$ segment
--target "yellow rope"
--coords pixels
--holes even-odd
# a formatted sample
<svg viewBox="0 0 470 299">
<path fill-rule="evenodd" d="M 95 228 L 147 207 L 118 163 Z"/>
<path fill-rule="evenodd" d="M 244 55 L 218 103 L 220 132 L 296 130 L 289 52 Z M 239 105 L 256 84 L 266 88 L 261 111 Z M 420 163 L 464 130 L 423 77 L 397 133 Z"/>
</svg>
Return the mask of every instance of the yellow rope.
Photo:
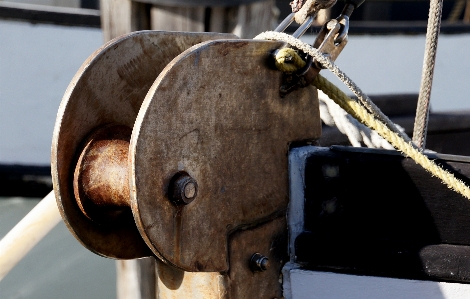
<svg viewBox="0 0 470 299">
<path fill-rule="evenodd" d="M 361 105 L 350 98 L 338 88 L 319 74 L 314 80 L 313 85 L 320 89 L 346 111 L 359 121 L 369 127 L 373 129 L 385 139 L 393 146 L 407 156 L 411 158 L 418 164 L 435 176 L 442 180 L 449 188 L 459 193 L 468 199 L 470 199 L 470 188 L 464 184 L 461 180 L 457 179 L 453 174 L 445 170 L 440 167 L 426 156 L 416 149 L 409 143 L 407 143 L 397 134 L 389 129 L 385 124 L 378 120 Z"/>
<path fill-rule="evenodd" d="M 445 170 L 432 161 L 415 147 L 411 141 L 408 142 L 396 132 L 392 131 L 385 123 L 379 120 L 360 103 L 350 98 L 338 88 L 319 74 L 312 84 L 320 89 L 348 113 L 365 125 L 374 130 L 398 150 L 406 156 L 411 158 L 434 176 L 442 180 L 449 188 L 470 199 L 470 188 L 457 178 L 451 173 Z M 276 56 L 276 65 L 281 71 L 288 72 L 294 72 L 302 67 L 298 60 L 301 59 L 300 55 L 293 49 L 286 48 L 279 51 Z M 286 60 L 295 63 L 291 63 L 286 67 Z M 296 39 L 288 43 L 294 43 L 299 40 Z M 295 44 L 297 48 L 303 46 Z M 278 60 L 277 56 L 281 57 Z"/>
<path fill-rule="evenodd" d="M 364 106 L 378 119 L 385 123 L 391 130 L 395 132 L 407 141 L 412 141 L 405 133 L 401 132 L 389 118 L 385 115 L 380 110 L 345 73 L 336 66 L 329 58 L 325 56 L 317 49 L 307 44 L 292 36 L 279 32 L 274 32 L 265 32 L 255 37 L 255 39 L 276 40 L 282 41 L 291 45 L 292 47 L 309 55 L 324 67 L 328 69 L 340 79 L 357 97 L 359 101 Z"/>
<path fill-rule="evenodd" d="M 296 71 L 305 66 L 306 63 L 294 49 L 290 48 L 283 48 L 278 51 L 275 56 L 275 64 L 278 69 L 285 73 L 292 73 Z"/>
</svg>

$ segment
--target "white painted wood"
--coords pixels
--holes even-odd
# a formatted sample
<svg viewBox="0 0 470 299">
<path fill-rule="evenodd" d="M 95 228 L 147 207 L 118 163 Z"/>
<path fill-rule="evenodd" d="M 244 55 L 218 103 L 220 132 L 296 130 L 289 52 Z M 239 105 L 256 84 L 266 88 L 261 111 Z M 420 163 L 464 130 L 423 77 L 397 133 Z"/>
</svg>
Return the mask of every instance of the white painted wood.
<svg viewBox="0 0 470 299">
<path fill-rule="evenodd" d="M 308 271 L 290 268 L 284 271 L 284 295 L 286 299 L 362 299 L 366 298 L 395 299 L 470 299 L 470 285 L 466 284 L 400 279 L 379 277 L 350 275 L 325 272 Z"/>
<path fill-rule="evenodd" d="M 52 191 L 16 225 L 0 242 L 0 281 L 4 278 L 13 267 L 61 220 L 55 199 L 54 193 Z"/>
</svg>

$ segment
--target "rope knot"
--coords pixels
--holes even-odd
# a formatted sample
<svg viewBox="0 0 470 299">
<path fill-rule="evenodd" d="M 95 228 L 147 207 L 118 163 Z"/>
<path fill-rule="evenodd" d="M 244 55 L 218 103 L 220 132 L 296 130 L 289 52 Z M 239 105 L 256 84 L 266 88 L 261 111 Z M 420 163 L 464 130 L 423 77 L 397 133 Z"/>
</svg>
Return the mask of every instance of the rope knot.
<svg viewBox="0 0 470 299">
<path fill-rule="evenodd" d="M 303 24 L 309 16 L 313 16 L 321 9 L 326 9 L 332 7 L 336 2 L 336 0 L 295 0 L 290 3 L 293 12 L 295 12 L 295 21 L 299 24 Z"/>
</svg>

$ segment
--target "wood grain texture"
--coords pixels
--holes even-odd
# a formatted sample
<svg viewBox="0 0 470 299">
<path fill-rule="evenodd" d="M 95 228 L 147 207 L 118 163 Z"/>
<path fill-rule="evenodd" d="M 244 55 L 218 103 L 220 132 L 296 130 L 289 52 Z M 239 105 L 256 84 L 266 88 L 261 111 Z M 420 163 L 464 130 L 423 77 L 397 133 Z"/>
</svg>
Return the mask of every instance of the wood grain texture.
<svg viewBox="0 0 470 299">
<path fill-rule="evenodd" d="M 272 0 L 267 1 L 261 1 L 249 4 L 226 7 L 211 7 L 210 13 L 209 26 L 210 27 L 205 30 L 213 32 L 230 32 L 242 38 L 252 38 L 262 32 L 271 30 L 277 26 L 277 21 L 278 13 L 275 2 Z"/>
<path fill-rule="evenodd" d="M 281 73 L 269 66 L 270 53 L 281 46 L 280 42 L 227 40 L 200 44 L 183 53 L 169 64 L 152 86 L 142 106 L 132 135 L 130 155 L 133 177 L 131 188 L 132 209 L 141 234 L 147 237 L 146 242 L 155 254 L 170 264 L 187 271 L 227 271 L 229 267 L 227 255 L 227 235 L 241 228 L 265 221 L 285 211 L 288 201 L 287 154 L 289 142 L 316 139 L 321 135 L 318 105 L 315 88 L 311 87 L 297 91 L 284 98 L 279 97 Z M 191 204 L 178 208 L 170 202 L 166 193 L 170 179 L 179 171 L 185 171 L 195 179 L 199 187 L 197 198 Z"/>
<path fill-rule="evenodd" d="M 193 7 L 174 7 L 153 5 L 150 9 L 150 13 L 151 23 L 150 28 L 156 30 L 178 31 L 197 32 L 205 32 L 205 7 L 201 6 Z"/>
<path fill-rule="evenodd" d="M 171 5 L 167 3 L 155 3 L 151 1 L 109 0 L 101 0 L 101 22 L 105 41 L 133 31 L 142 30 L 158 30 L 200 32 L 221 32 L 232 33 L 242 38 L 252 38 L 262 32 L 275 28 L 278 16 L 278 11 L 274 0 L 256 1 L 249 1 L 228 5 L 189 5 Z"/>
</svg>

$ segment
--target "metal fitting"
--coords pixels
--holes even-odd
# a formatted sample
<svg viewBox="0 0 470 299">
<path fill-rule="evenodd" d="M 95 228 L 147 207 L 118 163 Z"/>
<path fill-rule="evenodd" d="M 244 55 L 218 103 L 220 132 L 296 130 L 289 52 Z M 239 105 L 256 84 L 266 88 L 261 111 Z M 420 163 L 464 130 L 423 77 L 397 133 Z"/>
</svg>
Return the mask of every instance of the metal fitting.
<svg viewBox="0 0 470 299">
<path fill-rule="evenodd" d="M 198 190 L 198 186 L 196 180 L 192 178 L 189 174 L 185 173 L 178 173 L 173 179 L 171 194 L 171 199 L 175 205 L 186 205 L 192 202 L 196 198 Z"/>
<path fill-rule="evenodd" d="M 261 272 L 267 270 L 269 266 L 269 259 L 265 256 L 259 253 L 255 253 L 251 256 L 250 261 L 250 269 L 254 272 Z"/>
</svg>

